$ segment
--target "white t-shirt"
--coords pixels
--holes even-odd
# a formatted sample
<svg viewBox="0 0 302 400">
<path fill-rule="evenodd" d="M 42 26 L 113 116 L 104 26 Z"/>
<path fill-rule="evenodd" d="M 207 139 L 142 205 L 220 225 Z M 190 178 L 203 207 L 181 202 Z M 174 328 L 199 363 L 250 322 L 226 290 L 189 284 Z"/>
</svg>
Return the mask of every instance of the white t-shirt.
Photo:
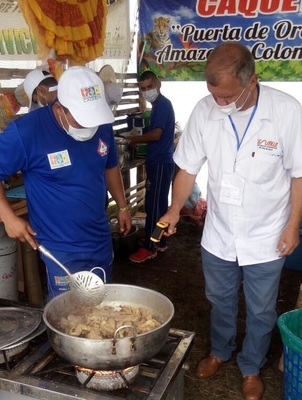
<svg viewBox="0 0 302 400">
<path fill-rule="evenodd" d="M 206 160 L 208 163 L 207 215 L 201 243 L 205 249 L 218 257 L 231 261 L 238 259 L 240 265 L 245 265 L 271 261 L 278 258 L 276 248 L 282 231 L 288 220 L 290 209 L 290 194 L 291 178 L 302 177 L 302 107 L 296 99 L 280 91 L 260 84 L 258 106 L 238 151 L 236 137 L 229 118 L 216 108 L 212 95 L 206 96 L 196 104 L 177 146 L 173 159 L 179 167 L 191 174 L 197 175 Z M 240 193 L 237 204 L 229 204 L 223 201 L 222 188 L 226 177 L 239 181 Z"/>
</svg>

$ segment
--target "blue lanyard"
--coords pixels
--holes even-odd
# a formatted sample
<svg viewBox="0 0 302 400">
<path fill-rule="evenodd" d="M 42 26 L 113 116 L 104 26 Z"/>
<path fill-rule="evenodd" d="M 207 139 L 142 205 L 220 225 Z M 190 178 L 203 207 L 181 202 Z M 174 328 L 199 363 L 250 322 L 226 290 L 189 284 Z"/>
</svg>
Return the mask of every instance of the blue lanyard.
<svg viewBox="0 0 302 400">
<path fill-rule="evenodd" d="M 240 142 L 239 140 L 239 136 L 235 125 L 231 117 L 231 115 L 228 115 L 230 121 L 234 132 L 236 137 L 237 143 L 237 151 L 238 151 L 251 123 L 255 114 L 258 104 L 258 98 L 253 108 L 252 114 L 251 114 L 248 122 L 246 127 L 242 138 Z"/>
</svg>

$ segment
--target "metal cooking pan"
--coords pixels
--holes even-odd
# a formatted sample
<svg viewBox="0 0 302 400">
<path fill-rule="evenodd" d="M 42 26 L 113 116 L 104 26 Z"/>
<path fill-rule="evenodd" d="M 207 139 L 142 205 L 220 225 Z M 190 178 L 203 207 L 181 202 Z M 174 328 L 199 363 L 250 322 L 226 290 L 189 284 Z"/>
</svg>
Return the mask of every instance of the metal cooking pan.
<svg viewBox="0 0 302 400">
<path fill-rule="evenodd" d="M 72 304 L 69 291 L 52 299 L 45 307 L 43 317 L 45 323 L 47 327 L 48 335 L 53 348 L 59 356 L 73 364 L 92 369 L 113 370 L 118 370 L 139 364 L 153 357 L 164 345 L 168 337 L 171 319 L 174 315 L 174 307 L 171 301 L 163 295 L 155 291 L 141 287 L 118 284 L 106 284 L 106 288 L 107 294 L 101 306 L 110 305 L 116 306 L 125 305 L 147 308 L 158 321 L 161 322 L 161 326 L 149 332 L 136 335 L 135 331 L 131 336 L 124 338 L 102 339 L 90 339 L 77 337 L 66 334 L 58 329 L 59 325 L 60 319 L 71 314 L 78 315 L 85 313 L 85 309 Z"/>
</svg>

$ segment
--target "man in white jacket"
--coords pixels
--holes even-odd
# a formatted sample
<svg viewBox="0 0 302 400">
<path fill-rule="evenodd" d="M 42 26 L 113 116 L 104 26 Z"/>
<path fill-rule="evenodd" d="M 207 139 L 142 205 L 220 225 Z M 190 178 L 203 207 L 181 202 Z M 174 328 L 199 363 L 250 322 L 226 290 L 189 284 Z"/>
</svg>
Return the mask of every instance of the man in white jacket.
<svg viewBox="0 0 302 400">
<path fill-rule="evenodd" d="M 243 395 L 246 400 L 259 400 L 265 391 L 259 373 L 265 362 L 277 316 L 275 308 L 280 277 L 286 254 L 291 254 L 299 243 L 299 226 L 302 214 L 302 109 L 298 101 L 286 94 L 258 83 L 253 56 L 247 48 L 241 44 L 229 42 L 216 47 L 208 58 L 205 73 L 205 77 L 210 94 L 197 103 L 182 134 L 173 159 L 180 168 L 174 182 L 171 208 L 159 221 L 170 223 L 167 235 L 175 233 L 180 210 L 192 191 L 197 174 L 204 163 L 208 161 L 208 181 L 207 214 L 201 243 L 202 249 L 202 265 L 205 281 L 206 295 L 211 304 L 211 354 L 199 363 L 196 373 L 199 378 L 207 378 L 215 374 L 224 362 L 228 361 L 236 349 L 236 323 L 238 308 L 238 291 L 242 282 L 246 304 L 246 334 L 240 351 L 237 355 L 237 362 L 243 377 Z"/>
</svg>

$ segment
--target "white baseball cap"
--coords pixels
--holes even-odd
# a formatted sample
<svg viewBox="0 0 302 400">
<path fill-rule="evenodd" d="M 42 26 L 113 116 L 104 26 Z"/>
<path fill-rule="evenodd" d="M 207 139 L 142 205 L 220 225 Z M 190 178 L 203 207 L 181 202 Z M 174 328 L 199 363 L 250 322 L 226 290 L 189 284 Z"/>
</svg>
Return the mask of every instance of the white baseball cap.
<svg viewBox="0 0 302 400">
<path fill-rule="evenodd" d="M 114 117 L 106 101 L 104 86 L 101 80 L 93 70 L 82 66 L 73 66 L 64 71 L 59 79 L 58 86 L 58 99 L 61 104 L 68 109 L 76 121 L 83 127 L 93 127 L 114 122 Z"/>
<path fill-rule="evenodd" d="M 23 83 L 23 86 L 26 94 L 29 99 L 29 111 L 33 110 L 32 97 L 33 93 L 37 86 L 45 79 L 52 77 L 52 75 L 47 71 L 45 71 L 41 69 L 35 69 L 28 73 Z"/>
</svg>

